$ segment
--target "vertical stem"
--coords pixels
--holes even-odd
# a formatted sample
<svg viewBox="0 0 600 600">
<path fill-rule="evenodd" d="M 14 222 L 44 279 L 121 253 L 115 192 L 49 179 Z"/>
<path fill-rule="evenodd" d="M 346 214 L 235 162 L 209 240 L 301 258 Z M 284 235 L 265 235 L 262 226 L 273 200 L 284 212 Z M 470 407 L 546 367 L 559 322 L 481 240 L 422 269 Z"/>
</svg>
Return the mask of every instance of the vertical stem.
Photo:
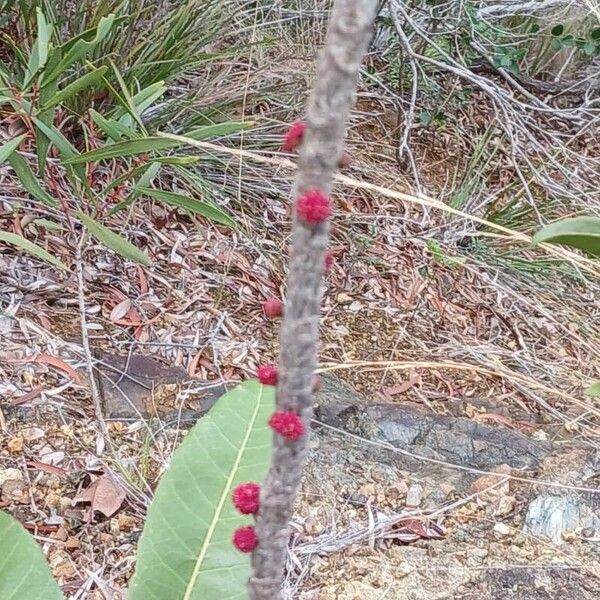
<svg viewBox="0 0 600 600">
<path fill-rule="evenodd" d="M 317 361 L 322 279 L 329 232 L 329 223 L 308 226 L 294 215 L 291 261 L 288 279 L 286 307 L 282 324 L 277 397 L 277 411 L 295 411 L 302 417 L 307 434 L 297 441 L 289 441 L 275 434 L 271 465 L 261 491 L 261 505 L 256 524 L 259 545 L 253 554 L 253 572 L 249 582 L 250 600 L 280 600 L 289 532 L 289 523 L 302 475 L 313 408 L 312 403 L 314 372 Z M 374 0 L 336 0 L 331 16 L 326 42 L 319 59 L 314 87 L 307 109 L 306 130 L 299 158 L 299 167 L 295 184 L 296 195 L 314 188 L 330 195 L 335 170 L 342 154 L 346 122 L 354 100 L 360 67 L 370 39 L 378 2 Z"/>
</svg>

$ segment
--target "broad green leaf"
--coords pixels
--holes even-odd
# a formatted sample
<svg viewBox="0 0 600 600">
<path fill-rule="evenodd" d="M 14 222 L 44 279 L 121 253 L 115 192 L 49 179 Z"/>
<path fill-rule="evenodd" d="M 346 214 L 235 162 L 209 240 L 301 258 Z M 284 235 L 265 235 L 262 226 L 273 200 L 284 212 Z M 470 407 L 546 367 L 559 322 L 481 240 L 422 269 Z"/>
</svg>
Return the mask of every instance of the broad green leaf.
<svg viewBox="0 0 600 600">
<path fill-rule="evenodd" d="M 177 147 L 183 143 L 162 137 L 152 136 L 123 141 L 90 151 L 64 161 L 64 164 L 73 164 L 84 163 L 119 157 L 124 157 Z"/>
<path fill-rule="evenodd" d="M 243 482 L 263 480 L 271 452 L 272 435 L 266 423 L 274 407 L 274 387 L 261 385 L 254 380 L 247 381 L 222 397 L 205 417 L 190 431 L 174 454 L 171 465 L 161 479 L 153 502 L 150 507 L 139 546 L 137 567 L 129 592 L 129 600 L 247 600 L 246 582 L 250 573 L 250 556 L 235 550 L 230 540 L 236 527 L 251 524 L 250 518 L 237 514 L 231 502 L 231 493 L 235 486 Z"/>
<path fill-rule="evenodd" d="M 118 254 L 135 262 L 148 266 L 152 263 L 147 254 L 132 244 L 127 240 L 82 212 L 78 212 L 77 215 L 91 235 L 108 248 Z"/>
<path fill-rule="evenodd" d="M 142 188 L 138 187 L 137 190 L 142 193 L 157 199 L 170 205 L 185 209 L 195 214 L 203 216 L 209 219 L 233 228 L 237 227 L 235 221 L 224 211 L 215 205 L 204 202 L 176 193 L 158 190 L 146 187 Z"/>
<path fill-rule="evenodd" d="M 64 600 L 59 588 L 53 579 L 49 567 L 41 550 L 33 538 L 22 526 L 19 522 L 5 512 L 0 512 L 0 599 L 5 600 Z"/>
<path fill-rule="evenodd" d="M 588 396 L 593 398 L 598 397 L 600 397 L 600 381 L 598 381 L 593 384 L 585 389 L 584 393 Z"/>
<path fill-rule="evenodd" d="M 67 267 L 59 260 L 42 248 L 19 235 L 4 231 L 0 231 L 0 242 L 4 242 L 16 246 L 21 249 L 36 257 L 62 269 L 67 270 Z"/>
<path fill-rule="evenodd" d="M 52 207 L 57 207 L 56 201 L 44 190 L 26 161 L 19 153 L 13 152 L 7 159 L 24 188 L 33 196 L 45 204 Z"/>
<path fill-rule="evenodd" d="M 59 104 L 70 97 L 100 81 L 107 70 L 107 67 L 103 66 L 90 72 L 77 79 L 59 91 L 47 102 L 40 109 L 42 112 Z"/>
<path fill-rule="evenodd" d="M 6 161 L 13 153 L 17 149 L 21 143 L 27 136 L 27 134 L 22 134 L 6 142 L 0 146 L 0 165 Z"/>
<path fill-rule="evenodd" d="M 566 219 L 555 222 L 545 227 L 536 233 L 533 237 L 533 244 L 545 243 L 561 244 L 580 249 L 596 256 L 600 256 L 600 218 L 596 217 L 587 217 L 583 216 L 579 217 Z"/>
</svg>

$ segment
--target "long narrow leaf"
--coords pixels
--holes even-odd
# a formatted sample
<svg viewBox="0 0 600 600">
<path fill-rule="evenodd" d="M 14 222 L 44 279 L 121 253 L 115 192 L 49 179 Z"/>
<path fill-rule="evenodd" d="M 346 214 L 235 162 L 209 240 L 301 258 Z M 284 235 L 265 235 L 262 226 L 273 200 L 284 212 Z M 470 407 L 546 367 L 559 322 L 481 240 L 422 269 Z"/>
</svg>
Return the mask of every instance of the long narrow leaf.
<svg viewBox="0 0 600 600">
<path fill-rule="evenodd" d="M 600 218 L 596 217 L 585 217 L 570 218 L 555 222 L 545 227 L 534 235 L 533 240 L 534 244 L 544 243 L 561 244 L 580 249 L 596 256 L 600 256 Z"/>
<path fill-rule="evenodd" d="M 44 556 L 31 535 L 27 533 L 20 523 L 6 513 L 0 511 L 0 599 L 5 600 L 63 600 L 63 596 L 53 578 Z"/>
<path fill-rule="evenodd" d="M 44 190 L 31 169 L 23 157 L 18 152 L 13 152 L 8 158 L 8 160 L 24 188 L 33 196 L 45 204 L 52 207 L 57 207 L 56 201 Z"/>
<path fill-rule="evenodd" d="M 19 235 L 10 232 L 0 231 L 0 242 L 8 243 L 17 247 L 36 257 L 62 269 L 67 270 L 67 267 L 59 260 L 42 248 Z"/>
<path fill-rule="evenodd" d="M 147 137 L 123 141 L 90 151 L 64 161 L 64 164 L 73 164 L 84 163 L 118 157 L 124 157 L 177 147 L 183 143 L 179 141 L 155 136 Z"/>
<path fill-rule="evenodd" d="M 132 244 L 124 238 L 93 219 L 84 213 L 78 212 L 77 215 L 91 235 L 109 249 L 124 257 L 141 264 L 148 266 L 152 263 L 147 254 Z"/>
<path fill-rule="evenodd" d="M 107 70 L 105 66 L 94 70 L 84 75 L 62 89 L 58 92 L 40 109 L 42 112 L 63 102 L 70 97 L 100 81 Z"/>
<path fill-rule="evenodd" d="M 6 161 L 13 153 L 17 149 L 21 143 L 27 136 L 27 134 L 22 134 L 6 142 L 0 146 L 0 165 Z"/>
<path fill-rule="evenodd" d="M 237 514 L 231 502 L 231 494 L 234 487 L 242 482 L 262 480 L 267 469 L 272 435 L 266 423 L 274 407 L 274 388 L 254 381 L 247 381 L 222 397 L 206 416 L 191 430 L 174 454 L 170 468 L 163 476 L 149 510 L 145 527 L 140 541 L 137 568 L 129 591 L 129 600 L 243 600 L 247 598 L 246 584 L 250 569 L 249 556 L 236 551 L 231 544 L 232 533 L 238 526 L 249 524 L 249 518 Z"/>
<path fill-rule="evenodd" d="M 237 223 L 223 210 L 211 204 L 194 199 L 180 194 L 148 188 L 136 188 L 142 193 L 157 199 L 170 205 L 188 210 L 194 214 L 203 216 L 211 220 L 235 229 Z"/>
</svg>

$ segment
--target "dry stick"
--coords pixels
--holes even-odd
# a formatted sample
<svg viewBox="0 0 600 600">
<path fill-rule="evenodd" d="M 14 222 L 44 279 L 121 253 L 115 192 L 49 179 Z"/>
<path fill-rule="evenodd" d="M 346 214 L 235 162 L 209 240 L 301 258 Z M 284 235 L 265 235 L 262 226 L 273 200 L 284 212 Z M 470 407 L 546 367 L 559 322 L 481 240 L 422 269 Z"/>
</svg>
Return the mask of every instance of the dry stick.
<svg viewBox="0 0 600 600">
<path fill-rule="evenodd" d="M 337 0 L 332 12 L 325 46 L 320 55 L 313 92 L 308 105 L 306 121 L 307 127 L 300 153 L 295 189 L 297 195 L 316 188 L 329 196 L 338 162 L 342 154 L 346 122 L 354 100 L 360 67 L 370 39 L 378 0 Z M 302 417 L 306 432 L 310 431 L 314 376 L 317 360 L 320 309 L 325 256 L 328 242 L 329 227 L 326 222 L 310 226 L 302 223 L 295 214 L 293 226 L 293 241 L 286 307 L 282 324 L 277 397 L 277 411 L 295 411 Z M 289 538 L 289 524 L 305 461 L 308 433 L 297 441 L 290 441 L 275 435 L 271 465 L 261 492 L 261 505 L 256 524 L 258 544 L 252 559 L 253 572 L 249 582 L 250 600 L 280 600 L 284 564 Z"/>
<path fill-rule="evenodd" d="M 96 420 L 106 440 L 108 437 L 108 431 L 103 417 L 102 402 L 93 370 L 93 359 L 88 336 L 86 315 L 85 296 L 85 286 L 83 270 L 83 250 L 85 246 L 87 237 L 85 232 L 81 232 L 81 237 L 77 245 L 76 250 L 75 261 L 78 285 L 78 300 L 80 315 L 81 334 L 82 342 L 90 386 Z"/>
</svg>

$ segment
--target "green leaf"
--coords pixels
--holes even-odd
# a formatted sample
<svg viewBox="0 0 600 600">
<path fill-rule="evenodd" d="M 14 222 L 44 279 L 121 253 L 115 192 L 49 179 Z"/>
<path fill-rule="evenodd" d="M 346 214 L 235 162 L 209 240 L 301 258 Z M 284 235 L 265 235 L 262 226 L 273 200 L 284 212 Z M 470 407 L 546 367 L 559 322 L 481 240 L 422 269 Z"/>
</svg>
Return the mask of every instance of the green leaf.
<svg viewBox="0 0 600 600">
<path fill-rule="evenodd" d="M 0 231 L 0 241 L 16 246 L 21 249 L 36 257 L 62 269 L 67 270 L 67 267 L 59 260 L 42 248 L 19 235 L 4 231 Z"/>
<path fill-rule="evenodd" d="M 596 256 L 600 256 L 600 218 L 596 217 L 576 217 L 555 222 L 545 227 L 536 233 L 533 237 L 533 245 L 541 243 L 563 244 L 571 247 L 580 249 Z"/>
<path fill-rule="evenodd" d="M 596 28 L 592 30 L 590 34 L 590 38 L 595 41 L 600 41 L 600 28 Z"/>
<path fill-rule="evenodd" d="M 593 398 L 598 397 L 600 397 L 600 381 L 598 381 L 593 384 L 585 389 L 584 393 L 588 396 Z"/>
<path fill-rule="evenodd" d="M 118 157 L 124 157 L 142 154 L 154 151 L 172 148 L 182 145 L 184 142 L 170 139 L 163 137 L 152 136 L 123 141 L 90 151 L 64 161 L 64 164 L 73 164 L 84 163 Z"/>
<path fill-rule="evenodd" d="M 59 77 L 74 63 L 81 58 L 103 40 L 110 31 L 115 23 L 115 14 L 111 14 L 101 18 L 97 27 L 93 29 L 83 32 L 80 36 L 69 41 L 58 49 L 64 56 L 51 70 L 46 70 L 42 80 L 42 85 L 46 86 Z"/>
<path fill-rule="evenodd" d="M 595 42 L 591 41 L 588 41 L 583 48 L 584 53 L 589 56 L 593 55 L 596 51 L 597 50 L 597 46 Z"/>
<path fill-rule="evenodd" d="M 56 201 L 44 190 L 26 161 L 19 153 L 13 152 L 8 158 L 8 160 L 24 188 L 33 196 L 45 204 L 52 207 L 57 207 Z"/>
<path fill-rule="evenodd" d="M 253 121 L 237 122 L 239 121 L 229 121 L 195 128 L 184 136 L 194 140 L 199 141 L 211 138 L 216 138 L 234 134 L 246 129 L 250 128 L 255 125 Z"/>
<path fill-rule="evenodd" d="M 40 8 L 36 7 L 37 19 L 37 30 L 38 36 L 37 41 L 38 45 L 37 49 L 38 55 L 38 64 L 40 68 L 44 66 L 48 57 L 49 42 L 51 33 L 51 28 L 48 24 Z"/>
<path fill-rule="evenodd" d="M 127 240 L 82 212 L 78 212 L 77 215 L 91 235 L 108 248 L 118 254 L 135 262 L 148 266 L 152 263 L 147 254 L 132 244 Z"/>
<path fill-rule="evenodd" d="M 63 600 L 63 596 L 51 573 L 41 549 L 19 522 L 6 513 L 0 511 L 0 599 L 5 600 Z"/>
<path fill-rule="evenodd" d="M 70 97 L 100 81 L 107 70 L 107 67 L 103 66 L 90 72 L 77 79 L 54 95 L 51 99 L 40 108 L 41 113 L 42 112 L 63 102 Z"/>
<path fill-rule="evenodd" d="M 558 24 L 552 28 L 551 33 L 554 36 L 560 36 L 563 34 L 564 30 L 564 25 L 560 24 Z"/>
<path fill-rule="evenodd" d="M 232 228 L 236 227 L 235 221 L 224 211 L 215 205 L 204 202 L 176 193 L 154 189 L 146 187 L 136 187 L 137 191 L 157 199 L 170 205 L 185 209 L 197 215 L 203 216 L 209 219 Z"/>
<path fill-rule="evenodd" d="M 90 114 L 96 125 L 110 138 L 114 141 L 118 141 L 123 137 L 129 137 L 133 131 L 130 128 L 112 119 L 108 119 L 93 109 L 90 109 Z"/>
<path fill-rule="evenodd" d="M 6 142 L 0 146 L 0 165 L 4 163 L 13 153 L 17 149 L 21 143 L 27 136 L 27 134 L 22 134 Z"/>
<path fill-rule="evenodd" d="M 162 167 L 161 163 L 153 162 L 146 165 L 142 165 L 143 173 L 140 178 L 136 183 L 134 187 L 124 200 L 113 207 L 108 213 L 110 216 L 132 204 L 141 194 L 138 188 L 142 188 L 150 185 Z"/>
<path fill-rule="evenodd" d="M 253 380 L 245 382 L 222 397 L 206 416 L 191 430 L 175 453 L 170 467 L 163 476 L 149 510 L 144 530 L 139 545 L 137 568 L 130 587 L 129 600 L 247 600 L 246 584 L 250 571 L 250 556 L 234 550 L 231 541 L 232 533 L 238 526 L 250 524 L 250 520 L 236 512 L 230 500 L 233 488 L 242 482 L 263 480 L 270 456 L 272 436 L 266 423 L 274 408 L 274 388 Z"/>
<path fill-rule="evenodd" d="M 63 159 L 79 155 L 78 151 L 60 131 L 52 124 L 48 125 L 41 120 L 33 116 L 32 119 L 38 128 L 51 143 L 55 145 Z M 87 182 L 85 167 L 82 165 L 75 165 L 73 168 L 79 180 L 89 189 Z"/>
</svg>

